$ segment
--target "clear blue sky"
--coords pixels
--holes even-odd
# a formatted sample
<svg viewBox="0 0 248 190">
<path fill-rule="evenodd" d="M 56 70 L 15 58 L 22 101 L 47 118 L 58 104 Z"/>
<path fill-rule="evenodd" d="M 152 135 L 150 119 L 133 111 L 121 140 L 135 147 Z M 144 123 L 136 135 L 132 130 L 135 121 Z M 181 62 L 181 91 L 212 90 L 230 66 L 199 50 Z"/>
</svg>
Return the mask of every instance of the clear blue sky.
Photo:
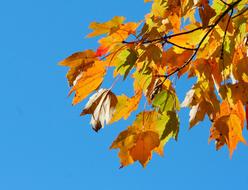
<svg viewBox="0 0 248 190">
<path fill-rule="evenodd" d="M 89 117 L 78 117 L 85 102 L 75 107 L 71 107 L 71 98 L 67 98 L 68 88 L 65 76 L 67 69 L 57 65 L 58 62 L 74 52 L 85 49 L 97 47 L 96 39 L 84 39 L 88 31 L 88 24 L 92 21 L 105 21 L 116 15 L 125 15 L 130 22 L 140 20 L 149 9 L 149 5 L 144 5 L 143 0 L 128 0 L 124 1 L 104 0 L 87 1 L 81 0 L 11 0 L 1 1 L 0 20 L 0 43 L 1 69 L 0 82 L 1 86 L 0 105 L 0 190 L 98 190 L 123 190 L 132 189 L 136 190 L 157 189 L 204 189 L 223 189 L 227 190 L 236 189 L 246 189 L 248 185 L 248 147 L 242 144 L 238 144 L 238 149 L 234 153 L 232 160 L 229 159 L 229 154 L 226 148 L 216 152 L 214 147 L 214 143 L 208 144 L 210 122 L 204 122 L 192 130 L 188 131 L 188 109 L 183 109 L 180 114 L 181 128 L 178 142 L 171 141 L 166 145 L 164 158 L 154 155 L 152 160 L 144 170 L 138 163 L 119 170 L 119 160 L 117 156 L 117 151 L 109 151 L 108 147 L 119 132 L 132 122 L 132 120 L 120 122 L 105 128 L 97 134 L 90 128 Z M 177 82 L 177 88 L 181 102 L 191 83 L 184 84 Z M 245 136 L 248 141 L 247 130 Z"/>
</svg>

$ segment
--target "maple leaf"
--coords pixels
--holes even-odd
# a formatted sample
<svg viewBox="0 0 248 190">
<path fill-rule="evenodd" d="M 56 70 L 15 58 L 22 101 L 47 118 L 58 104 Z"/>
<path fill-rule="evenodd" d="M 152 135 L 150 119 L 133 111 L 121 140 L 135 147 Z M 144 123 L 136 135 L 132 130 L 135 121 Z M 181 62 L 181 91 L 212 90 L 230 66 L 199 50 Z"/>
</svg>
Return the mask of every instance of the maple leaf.
<svg viewBox="0 0 248 190">
<path fill-rule="evenodd" d="M 162 56 L 162 51 L 161 47 L 151 44 L 151 45 L 141 47 L 141 50 L 143 50 L 141 53 L 140 58 L 139 56 L 138 62 L 155 63 L 155 64 L 157 63 L 161 60 Z"/>
<path fill-rule="evenodd" d="M 176 95 L 173 93 L 169 91 L 164 90 L 162 91 L 156 95 L 153 101 L 153 106 L 158 107 L 160 112 L 162 113 L 166 111 L 179 110 L 180 108 L 180 104 L 178 99 Z"/>
<path fill-rule="evenodd" d="M 88 96 L 91 93 L 99 88 L 103 81 L 103 78 L 106 72 L 105 66 L 104 62 L 100 61 L 96 61 L 92 66 L 85 71 L 80 73 L 77 77 L 73 84 L 74 84 L 72 88 L 69 93 L 69 95 L 75 92 L 75 95 L 73 101 L 73 105 L 77 104 L 78 103 Z"/>
<path fill-rule="evenodd" d="M 192 55 L 192 51 L 185 51 L 178 53 L 175 52 L 176 50 L 172 48 L 171 48 L 164 52 L 163 53 L 161 65 L 162 67 L 166 67 L 167 73 L 171 73 L 173 71 L 178 67 L 182 66 L 190 57 Z M 178 73 L 178 77 L 179 77 L 186 72 L 187 72 L 188 68 L 184 68 L 186 69 L 182 70 Z"/>
<path fill-rule="evenodd" d="M 219 108 L 219 103 L 216 96 L 213 91 L 213 88 L 210 87 L 208 82 L 204 81 L 206 82 L 200 82 L 193 86 L 191 90 L 187 93 L 185 98 L 181 105 L 181 107 L 189 107 L 191 108 L 190 113 L 190 120 L 189 118 L 190 125 L 190 129 L 204 119 L 205 115 L 207 114 L 212 121 L 214 117 L 215 119 L 216 112 L 218 112 Z"/>
<path fill-rule="evenodd" d="M 159 136 L 158 134 L 152 131 L 148 131 L 141 133 L 135 138 L 137 138 L 136 143 L 130 150 L 130 155 L 133 159 L 134 161 L 138 161 L 137 160 L 144 166 L 146 166 L 147 162 L 151 159 L 151 153 L 154 148 L 158 147 L 160 143 Z"/>
<path fill-rule="evenodd" d="M 100 57 L 107 53 L 108 52 L 108 48 L 102 46 L 98 47 L 98 48 L 96 52 L 96 56 Z"/>
<path fill-rule="evenodd" d="M 76 82 L 76 80 L 80 74 L 80 73 L 85 71 L 92 66 L 97 59 L 96 56 L 95 52 L 92 50 L 86 50 L 82 52 L 78 52 L 73 54 L 64 60 L 59 63 L 61 64 L 59 65 L 71 67 L 67 74 L 67 78 L 70 86 L 73 86 Z"/>
<path fill-rule="evenodd" d="M 117 103 L 117 99 L 115 95 L 108 89 L 100 89 L 99 91 L 92 96 L 90 98 L 81 114 L 81 116 L 85 115 L 86 114 L 92 114 L 91 121 L 92 127 L 96 132 L 102 128 L 104 127 L 104 122 L 106 121 L 107 124 L 110 123 L 112 117 Z"/>
<path fill-rule="evenodd" d="M 244 47 L 239 47 L 234 51 L 233 62 L 233 74 L 236 80 L 241 81 L 248 82 L 248 67 L 247 63 L 248 61 L 248 57 L 246 51 Z"/>
<path fill-rule="evenodd" d="M 210 19 L 216 15 L 216 13 L 214 9 L 210 6 L 209 6 L 208 2 L 206 3 L 205 1 L 200 8 L 199 6 L 199 14 L 201 18 L 203 26 L 204 27 L 208 26 Z"/>
<path fill-rule="evenodd" d="M 219 92 L 222 98 L 228 100 L 231 105 L 235 104 L 239 101 L 240 101 L 244 104 L 247 104 L 248 100 L 248 95 L 247 97 L 248 91 L 248 83 L 242 82 L 238 82 L 234 84 L 231 84 L 229 83 L 220 87 Z"/>
<path fill-rule="evenodd" d="M 131 164 L 135 161 L 139 161 L 144 168 L 148 162 L 151 158 L 152 154 L 152 151 L 158 152 L 161 156 L 163 153 L 163 147 L 170 138 L 176 138 L 178 133 L 178 125 L 174 122 L 172 122 L 171 118 L 177 118 L 175 117 L 169 117 L 169 115 L 162 115 L 157 112 L 153 111 L 145 111 L 137 115 L 136 119 L 132 125 L 126 130 L 120 133 L 116 139 L 112 144 L 110 148 L 120 149 L 119 155 L 121 164 L 121 167 Z"/>
<path fill-rule="evenodd" d="M 93 32 L 87 35 L 89 36 L 86 37 L 94 37 L 100 35 L 109 33 L 114 31 L 123 23 L 125 19 L 124 17 L 116 16 L 111 19 L 113 20 L 108 21 L 103 23 L 93 22 L 90 24 L 89 28 L 93 30 Z"/>
<path fill-rule="evenodd" d="M 230 156 L 232 156 L 234 149 L 236 149 L 238 142 L 242 142 L 246 144 L 246 142 L 243 136 L 242 135 L 242 130 L 244 126 L 244 121 L 245 115 L 243 106 L 240 100 L 238 103 L 233 106 L 229 106 L 231 105 L 226 101 L 223 101 L 220 107 L 220 111 L 218 115 L 214 121 L 210 131 L 210 136 L 209 141 L 214 140 L 216 140 L 216 148 L 217 150 L 221 148 L 226 143 L 228 147 L 230 152 Z"/>
<path fill-rule="evenodd" d="M 234 30 L 233 24 L 231 20 L 226 30 L 227 23 L 229 19 L 229 16 L 227 15 L 225 15 L 221 21 L 220 21 L 218 25 L 222 30 L 223 32 L 226 31 L 231 34 L 233 34 Z"/>
<path fill-rule="evenodd" d="M 137 58 L 138 58 L 137 53 L 134 49 L 130 48 L 126 48 L 118 52 L 118 56 L 117 54 L 114 59 L 111 60 L 112 64 L 110 65 L 114 65 L 116 68 L 114 72 L 114 76 L 118 75 L 116 74 L 124 75 L 124 81 L 128 75 L 133 68 L 136 62 Z"/>
<path fill-rule="evenodd" d="M 139 92 L 138 90 L 134 96 L 130 98 L 125 95 L 117 96 L 117 98 L 118 102 L 116 106 L 116 110 L 112 118 L 111 123 L 120 120 L 122 118 L 127 119 L 130 115 L 131 113 L 137 109 L 142 96 L 142 91 L 140 90 Z"/>
<path fill-rule="evenodd" d="M 116 50 L 116 46 L 117 48 L 120 44 L 121 46 L 123 41 L 124 41 L 132 34 L 134 35 L 136 30 L 140 24 L 141 23 L 130 22 L 128 23 L 127 23 L 119 25 L 119 27 L 114 30 L 107 36 L 102 38 L 98 41 L 104 48 L 108 49 L 109 52 Z"/>
</svg>

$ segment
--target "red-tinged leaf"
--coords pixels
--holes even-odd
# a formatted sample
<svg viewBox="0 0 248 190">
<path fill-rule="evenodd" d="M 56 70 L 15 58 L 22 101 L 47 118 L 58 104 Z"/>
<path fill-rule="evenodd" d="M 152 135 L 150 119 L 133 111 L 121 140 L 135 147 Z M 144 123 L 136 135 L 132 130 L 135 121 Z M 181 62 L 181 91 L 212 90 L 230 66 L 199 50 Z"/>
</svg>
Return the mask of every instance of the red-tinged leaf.
<svg viewBox="0 0 248 190">
<path fill-rule="evenodd" d="M 96 56 L 100 57 L 104 55 L 108 52 L 108 48 L 103 46 L 102 46 L 98 47 L 98 48 L 96 52 Z"/>
</svg>

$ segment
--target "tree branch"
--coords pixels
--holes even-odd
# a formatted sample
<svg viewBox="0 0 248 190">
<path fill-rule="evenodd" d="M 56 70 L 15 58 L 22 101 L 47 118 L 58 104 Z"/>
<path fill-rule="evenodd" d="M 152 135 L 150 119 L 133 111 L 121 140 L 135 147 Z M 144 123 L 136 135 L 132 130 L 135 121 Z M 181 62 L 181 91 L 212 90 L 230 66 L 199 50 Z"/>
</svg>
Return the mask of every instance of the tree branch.
<svg viewBox="0 0 248 190">
<path fill-rule="evenodd" d="M 195 50 L 198 48 L 190 48 L 182 46 L 179 45 L 169 41 L 170 40 L 166 40 L 165 43 L 168 43 L 182 49 L 189 50 Z"/>
<path fill-rule="evenodd" d="M 158 43 L 157 42 L 161 43 L 159 42 L 163 42 L 168 41 L 166 40 L 174 37 L 183 35 L 192 33 L 198 30 L 200 30 L 213 27 L 213 25 L 209 25 L 205 27 L 200 27 L 187 31 L 174 34 L 168 35 L 168 36 L 166 35 L 163 37 L 150 40 L 144 41 L 142 43 L 142 44 L 154 43 L 154 42 Z M 134 40 L 136 41 L 129 41 L 131 42 L 126 41 L 122 41 L 122 43 L 127 44 L 134 44 L 141 43 L 141 41 L 143 40 Z"/>
<path fill-rule="evenodd" d="M 233 16 L 232 15 L 232 19 L 234 19 L 239 16 L 243 14 L 247 11 L 248 11 L 248 7 L 247 7 L 242 10 L 237 14 Z"/>
<path fill-rule="evenodd" d="M 220 0 L 222 3 L 228 6 L 232 6 L 231 5 L 227 3 L 223 0 Z"/>
<path fill-rule="evenodd" d="M 201 29 L 209 28 L 213 27 L 213 23 L 212 25 L 209 25 L 205 27 L 200 27 L 187 31 L 174 34 L 170 35 L 167 36 L 168 39 L 178 36 L 187 34 L 192 33 L 198 30 L 203 30 Z"/>
<path fill-rule="evenodd" d="M 198 46 L 192 55 L 182 66 L 177 68 L 177 69 L 170 73 L 162 76 L 160 75 L 155 75 L 158 77 L 164 77 L 165 79 L 164 81 L 169 78 L 169 77 L 173 75 L 184 68 L 193 60 L 196 55 L 202 44 L 206 38 L 219 22 L 223 19 L 225 15 L 229 13 L 230 10 L 231 12 L 231 9 L 233 13 L 233 9 L 241 0 L 237 0 L 237 1 L 231 4 L 230 5 L 220 16 L 213 25 L 212 24 L 210 28 L 207 32 L 203 37 L 199 43 Z M 158 86 L 156 87 L 154 88 L 161 88 Z M 229 20 L 231 17 L 230 15 L 230 17 Z M 161 83 L 160 86 L 162 85 Z"/>
</svg>

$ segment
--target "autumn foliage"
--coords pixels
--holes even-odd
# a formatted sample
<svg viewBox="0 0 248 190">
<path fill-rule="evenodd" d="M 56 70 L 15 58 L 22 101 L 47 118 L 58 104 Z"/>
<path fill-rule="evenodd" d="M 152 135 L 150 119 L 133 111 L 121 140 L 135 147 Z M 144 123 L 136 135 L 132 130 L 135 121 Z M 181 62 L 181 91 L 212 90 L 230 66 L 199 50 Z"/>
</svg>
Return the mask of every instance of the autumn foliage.
<svg viewBox="0 0 248 190">
<path fill-rule="evenodd" d="M 91 114 L 91 127 L 96 131 L 101 130 L 105 124 L 110 124 L 129 117 L 139 106 L 142 96 L 146 99 L 144 110 L 137 115 L 133 124 L 119 134 L 110 147 L 112 149 L 119 149 L 121 168 L 138 161 L 145 167 L 151 158 L 153 151 L 163 156 L 163 149 L 166 143 L 172 138 L 177 140 L 179 129 L 179 119 L 177 114 L 181 107 L 190 107 L 189 123 L 191 129 L 207 116 L 212 123 L 209 141 L 215 141 L 217 150 L 226 144 L 231 156 L 239 142 L 246 143 L 242 133 L 247 120 L 248 108 L 248 0 L 144 0 L 151 3 L 151 10 L 141 22 L 125 22 L 125 17 L 117 16 L 104 23 L 92 22 L 89 27 L 93 30 L 87 37 L 94 37 L 99 36 L 99 46 L 96 51 L 90 50 L 74 53 L 59 64 L 69 67 L 67 78 L 71 89 L 69 94 L 74 94 L 73 105 L 77 104 L 89 96 L 90 97 L 81 115 Z M 187 93 L 183 102 L 179 102 L 173 81 L 175 77 L 180 78 L 183 74 L 189 78 L 196 77 L 196 82 Z M 114 94 L 114 88 L 130 76 L 133 80 L 133 96 L 129 97 L 125 94 Z M 113 72 L 114 79 L 110 87 L 102 87 L 103 80 L 108 72 Z"/>
</svg>

